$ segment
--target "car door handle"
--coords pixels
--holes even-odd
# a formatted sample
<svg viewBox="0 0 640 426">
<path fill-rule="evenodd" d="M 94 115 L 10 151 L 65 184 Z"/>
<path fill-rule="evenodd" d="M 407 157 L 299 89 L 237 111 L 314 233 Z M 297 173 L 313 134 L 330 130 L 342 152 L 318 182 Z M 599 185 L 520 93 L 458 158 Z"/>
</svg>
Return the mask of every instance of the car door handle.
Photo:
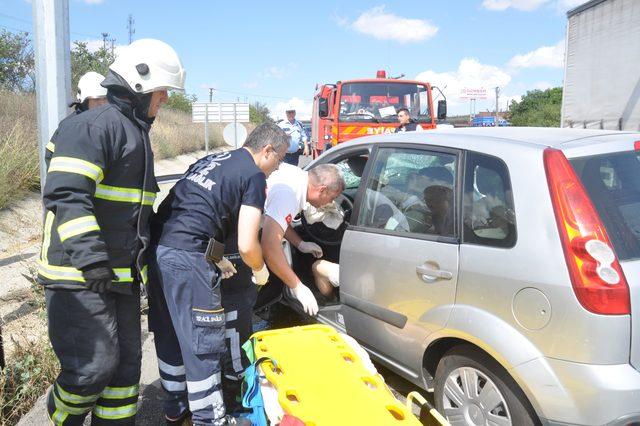
<svg viewBox="0 0 640 426">
<path fill-rule="evenodd" d="M 441 280 L 450 280 L 453 278 L 453 274 L 450 272 L 445 270 L 435 269 L 426 265 L 422 265 L 417 267 L 416 266 L 416 271 L 420 278 L 424 281 L 428 283 L 432 283 Z"/>
</svg>

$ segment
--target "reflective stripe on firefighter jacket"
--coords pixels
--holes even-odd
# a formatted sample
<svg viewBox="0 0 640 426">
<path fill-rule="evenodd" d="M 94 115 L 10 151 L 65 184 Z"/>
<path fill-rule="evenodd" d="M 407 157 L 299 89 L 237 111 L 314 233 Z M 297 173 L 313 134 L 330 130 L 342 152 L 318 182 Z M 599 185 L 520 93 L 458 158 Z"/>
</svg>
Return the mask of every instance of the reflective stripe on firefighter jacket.
<svg viewBox="0 0 640 426">
<path fill-rule="evenodd" d="M 137 278 L 146 282 L 146 263 L 143 253 L 149 242 L 149 221 L 158 187 L 154 175 L 153 158 L 148 135 L 149 125 L 135 118 L 129 104 L 117 98 L 109 97 L 110 103 L 66 118 L 60 124 L 47 147 L 50 160 L 43 195 L 45 218 L 42 249 L 38 265 L 38 281 L 51 288 L 79 288 L 84 281 L 82 269 L 99 262 L 108 262 L 117 277 L 117 284 L 127 285 Z"/>
</svg>

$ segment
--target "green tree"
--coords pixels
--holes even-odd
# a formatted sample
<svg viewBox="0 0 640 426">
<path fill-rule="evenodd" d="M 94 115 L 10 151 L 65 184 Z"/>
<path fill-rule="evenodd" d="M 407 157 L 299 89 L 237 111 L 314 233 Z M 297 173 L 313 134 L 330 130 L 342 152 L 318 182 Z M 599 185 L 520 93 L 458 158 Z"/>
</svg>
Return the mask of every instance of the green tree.
<svg viewBox="0 0 640 426">
<path fill-rule="evenodd" d="M 179 92 L 171 92 L 169 96 L 168 101 L 166 107 L 176 110 L 183 111 L 190 114 L 192 111 L 192 104 L 197 101 L 196 95 L 190 95 L 185 93 Z"/>
<path fill-rule="evenodd" d="M 90 71 L 93 71 L 106 76 L 109 66 L 115 59 L 115 55 L 113 51 L 102 46 L 98 50 L 93 52 L 88 49 L 86 42 L 75 41 L 71 53 L 71 73 L 73 93 L 77 92 L 77 83 L 81 76 Z"/>
<path fill-rule="evenodd" d="M 13 33 L 3 29 L 0 33 L 0 87 L 14 92 L 23 91 L 33 91 L 35 87 L 34 60 L 34 53 L 28 33 L 24 32 Z"/>
<path fill-rule="evenodd" d="M 273 121 L 270 116 L 270 111 L 266 104 L 259 102 L 255 102 L 249 106 L 250 110 L 249 109 L 250 115 L 250 122 L 257 125 L 261 124 L 265 122 L 271 122 Z"/>
<path fill-rule="evenodd" d="M 530 127 L 534 126 L 541 127 L 559 127 L 561 118 L 562 88 L 557 87 L 548 89 L 543 91 L 539 90 L 528 91 L 522 98 L 520 102 L 513 101 L 509 107 L 510 117 L 510 121 L 512 125 Z"/>
</svg>

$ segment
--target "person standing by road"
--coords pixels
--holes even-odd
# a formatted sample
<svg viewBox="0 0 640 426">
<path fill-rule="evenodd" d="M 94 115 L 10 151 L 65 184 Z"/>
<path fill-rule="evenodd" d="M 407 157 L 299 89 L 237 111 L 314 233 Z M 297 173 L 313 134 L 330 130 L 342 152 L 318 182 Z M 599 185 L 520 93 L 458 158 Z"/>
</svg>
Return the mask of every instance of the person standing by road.
<svg viewBox="0 0 640 426">
<path fill-rule="evenodd" d="M 309 155 L 310 151 L 308 141 L 308 136 L 304 127 L 296 118 L 296 113 L 295 109 L 291 108 L 286 110 L 286 120 L 282 120 L 277 123 L 279 127 L 283 129 L 290 138 L 290 144 L 285 158 L 285 162 L 298 167 L 300 155 Z"/>
<path fill-rule="evenodd" d="M 45 215 L 42 250 L 38 265 L 38 280 L 45 288 L 49 335 L 54 350 L 60 362 L 61 371 L 47 396 L 48 413 L 54 425 L 82 425 L 87 414 L 92 411 L 92 425 L 135 425 L 141 362 L 141 344 L 139 283 L 146 281 L 145 251 L 149 242 L 149 220 L 157 190 L 152 153 L 148 133 L 160 106 L 167 101 L 167 89 L 184 90 L 185 72 L 178 56 L 169 45 L 154 39 L 141 39 L 124 48 L 110 67 L 108 75 L 102 84 L 107 90 L 108 104 L 63 120 L 52 141 L 55 145 L 43 192 Z"/>
<path fill-rule="evenodd" d="M 90 72 L 86 73 L 79 79 L 76 100 L 69 105 L 74 111 L 62 121 L 69 119 L 74 116 L 88 110 L 108 103 L 107 96 L 107 89 L 101 86 L 102 81 L 104 81 L 104 76 L 96 72 Z M 48 170 L 48 166 L 55 150 L 55 145 L 52 140 L 57 137 L 55 133 L 51 141 L 47 142 L 45 154 L 45 160 Z M 65 128 L 61 121 L 58 128 Z"/>
<path fill-rule="evenodd" d="M 77 105 L 77 109 L 82 111 L 94 108 L 108 103 L 107 98 L 107 89 L 101 85 L 105 78 L 101 74 L 91 71 L 86 73 L 78 80 L 76 102 L 71 105 Z"/>
<path fill-rule="evenodd" d="M 262 285 L 266 283 L 269 275 L 258 238 L 261 218 L 266 196 L 266 177 L 278 168 L 284 157 L 289 143 L 287 135 L 277 125 L 265 123 L 257 127 L 249 136 L 241 149 L 209 155 L 194 163 L 172 189 L 159 208 L 152 226 L 153 249 L 150 260 L 149 311 L 150 328 L 154 335 L 162 386 L 168 395 L 164 408 L 167 424 L 180 424 L 190 416 L 196 425 L 210 425 L 243 424 L 243 419 L 235 419 L 227 415 L 221 390 L 221 363 L 225 348 L 225 320 L 230 311 L 221 304 L 220 282 L 223 277 L 228 277 L 236 271 L 230 261 L 223 257 L 226 242 L 233 235 L 237 236 L 237 248 L 242 260 L 252 271 L 254 284 Z"/>
<path fill-rule="evenodd" d="M 410 114 L 408 109 L 403 107 L 397 111 L 398 120 L 400 125 L 397 129 L 396 127 L 395 133 L 405 132 L 412 131 L 422 132 L 424 129 L 416 122 L 411 118 Z"/>
<path fill-rule="evenodd" d="M 262 248 L 269 269 L 281 279 L 285 285 L 289 287 L 294 296 L 301 304 L 306 313 L 310 315 L 317 315 L 318 307 L 316 299 L 309 288 L 303 284 L 287 262 L 281 242 L 283 238 L 287 239 L 292 246 L 304 253 L 312 254 L 316 258 L 322 257 L 323 253 L 321 247 L 312 242 L 303 241 L 290 225 L 293 219 L 304 209 L 307 202 L 316 208 L 324 206 L 330 203 L 341 194 L 345 187 L 345 183 L 338 167 L 332 164 L 322 164 L 309 171 L 305 171 L 290 165 L 284 165 L 268 179 L 269 190 L 265 207 L 265 215 L 261 240 Z"/>
</svg>

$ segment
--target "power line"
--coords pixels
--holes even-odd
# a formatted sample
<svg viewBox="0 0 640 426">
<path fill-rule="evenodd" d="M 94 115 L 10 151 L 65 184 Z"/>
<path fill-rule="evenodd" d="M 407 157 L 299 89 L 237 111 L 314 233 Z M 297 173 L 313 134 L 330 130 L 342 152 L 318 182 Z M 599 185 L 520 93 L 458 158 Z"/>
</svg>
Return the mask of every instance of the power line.
<svg viewBox="0 0 640 426">
<path fill-rule="evenodd" d="M 0 13 L 0 16 L 20 22 L 25 23 L 32 27 L 32 21 L 13 16 L 4 13 Z M 95 34 L 90 34 L 72 31 L 69 32 L 72 34 L 99 39 L 101 37 Z M 5 28 L 24 32 L 31 33 L 32 31 L 8 27 L 4 25 L 0 25 Z"/>
<path fill-rule="evenodd" d="M 27 24 L 31 25 L 31 21 L 16 17 L 2 13 L 0 13 L 0 17 L 1 16 L 14 20 L 21 22 L 27 23 Z"/>
<path fill-rule="evenodd" d="M 243 96 L 252 97 L 268 98 L 279 99 L 288 100 L 291 98 L 278 96 L 264 95 L 256 94 L 240 92 L 223 90 L 219 89 L 214 89 L 218 92 Z"/>
<path fill-rule="evenodd" d="M 0 24 L 0 28 L 1 27 L 8 30 L 21 32 L 25 33 L 30 34 L 30 31 L 16 28 L 15 27 L 11 27 Z"/>
</svg>

